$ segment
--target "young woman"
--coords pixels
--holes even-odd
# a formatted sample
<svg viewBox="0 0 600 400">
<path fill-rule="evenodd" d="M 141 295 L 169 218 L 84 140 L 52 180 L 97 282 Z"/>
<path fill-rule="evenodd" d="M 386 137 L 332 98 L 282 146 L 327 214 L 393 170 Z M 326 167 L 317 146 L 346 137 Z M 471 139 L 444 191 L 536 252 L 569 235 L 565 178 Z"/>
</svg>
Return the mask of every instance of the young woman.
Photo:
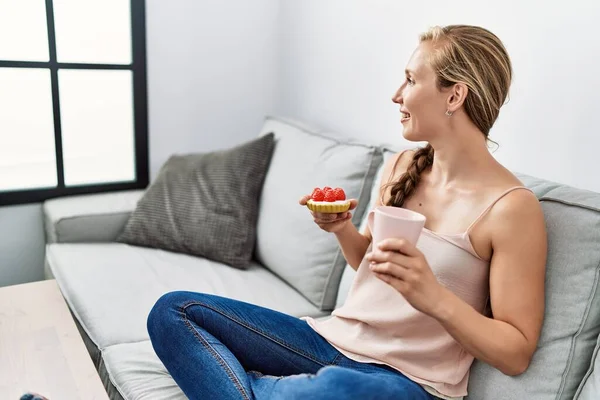
<svg viewBox="0 0 600 400">
<path fill-rule="evenodd" d="M 326 320 L 301 319 L 247 303 L 208 294 L 175 291 L 160 298 L 148 317 L 148 328 L 155 351 L 182 390 L 190 399 L 456 399 L 466 395 L 470 366 L 475 358 L 491 365 L 508 375 L 518 375 L 527 369 L 537 345 L 544 314 L 544 285 L 547 244 L 543 214 L 537 198 L 510 172 L 493 158 L 487 148 L 488 133 L 508 95 L 512 72 L 509 56 L 500 40 L 488 30 L 473 26 L 458 25 L 434 28 L 420 36 L 420 42 L 406 67 L 406 79 L 392 99 L 399 106 L 405 139 L 429 143 L 424 148 L 399 153 L 385 166 L 378 203 L 415 210 L 428 218 L 416 247 L 401 239 L 386 239 L 373 249 L 369 230 L 359 233 L 350 221 L 350 212 L 335 215 L 312 213 L 317 226 L 336 235 L 347 262 L 358 271 L 345 304 Z M 299 200 L 304 206 L 308 196 Z"/>
</svg>

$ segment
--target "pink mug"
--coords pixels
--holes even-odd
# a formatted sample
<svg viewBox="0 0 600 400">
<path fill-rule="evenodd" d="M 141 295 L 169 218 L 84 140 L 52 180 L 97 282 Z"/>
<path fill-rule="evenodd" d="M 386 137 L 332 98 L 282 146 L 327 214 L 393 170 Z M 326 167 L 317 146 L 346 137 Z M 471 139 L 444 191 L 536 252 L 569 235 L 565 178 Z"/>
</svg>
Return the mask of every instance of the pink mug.
<svg viewBox="0 0 600 400">
<path fill-rule="evenodd" d="M 389 206 L 378 206 L 371 211 L 368 215 L 368 225 L 373 239 L 372 242 L 374 246 L 380 241 L 387 238 L 402 238 L 408 240 L 411 244 L 415 245 L 425 224 L 426 218 L 424 215 L 404 208 Z"/>
</svg>

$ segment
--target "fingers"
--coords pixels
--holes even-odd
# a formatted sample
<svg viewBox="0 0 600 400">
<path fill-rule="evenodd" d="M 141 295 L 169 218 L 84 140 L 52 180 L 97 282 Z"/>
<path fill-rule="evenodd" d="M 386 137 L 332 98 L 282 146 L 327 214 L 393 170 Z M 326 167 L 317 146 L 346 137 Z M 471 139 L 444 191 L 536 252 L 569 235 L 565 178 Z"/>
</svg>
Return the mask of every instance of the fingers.
<svg viewBox="0 0 600 400">
<path fill-rule="evenodd" d="M 372 264 L 382 265 L 384 264 L 397 265 L 403 268 L 407 267 L 412 265 L 412 258 L 403 254 L 393 251 L 374 250 L 366 255 L 366 259 Z"/>
<path fill-rule="evenodd" d="M 349 199 L 350 203 L 350 208 L 348 209 L 352 210 L 356 208 L 358 204 L 358 201 L 355 199 Z"/>
<path fill-rule="evenodd" d="M 326 220 L 328 220 L 347 219 L 349 215 L 351 217 L 352 213 L 348 212 L 336 213 L 313 213 L 313 217 L 321 219 Z"/>
<path fill-rule="evenodd" d="M 338 214 L 334 213 L 327 213 L 311 212 L 315 220 L 326 221 L 334 221 L 334 220 L 338 219 Z"/>
<path fill-rule="evenodd" d="M 335 232 L 339 230 L 341 226 L 342 226 L 348 222 L 345 220 L 335 220 L 337 221 L 323 222 L 319 222 L 315 221 L 317 226 L 323 230 L 327 232 Z"/>
<path fill-rule="evenodd" d="M 301 197 L 299 201 L 299 204 L 303 206 L 305 206 L 306 205 L 308 200 L 309 200 L 311 196 L 310 195 L 306 195 L 302 197 Z"/>
<path fill-rule="evenodd" d="M 318 224 L 328 224 L 335 223 L 340 221 L 344 221 L 351 218 L 352 214 L 348 212 L 344 212 L 346 213 L 333 214 L 317 213 L 313 213 L 314 221 Z"/>
<path fill-rule="evenodd" d="M 396 264 L 392 262 L 385 262 L 381 263 L 373 263 L 369 265 L 369 269 L 376 273 L 389 275 L 395 277 L 399 279 L 404 279 L 408 272 L 408 269 L 400 265 Z"/>
<path fill-rule="evenodd" d="M 380 273 L 373 271 L 374 275 L 379 279 L 387 283 L 393 287 L 401 293 L 406 293 L 409 289 L 408 284 L 403 280 L 393 276 L 384 273 Z"/>
<path fill-rule="evenodd" d="M 404 239 L 389 238 L 383 240 L 378 243 L 378 249 L 382 251 L 388 251 L 397 252 L 405 255 L 411 257 L 415 257 L 421 254 L 419 250 L 412 244 L 408 241 Z"/>
</svg>

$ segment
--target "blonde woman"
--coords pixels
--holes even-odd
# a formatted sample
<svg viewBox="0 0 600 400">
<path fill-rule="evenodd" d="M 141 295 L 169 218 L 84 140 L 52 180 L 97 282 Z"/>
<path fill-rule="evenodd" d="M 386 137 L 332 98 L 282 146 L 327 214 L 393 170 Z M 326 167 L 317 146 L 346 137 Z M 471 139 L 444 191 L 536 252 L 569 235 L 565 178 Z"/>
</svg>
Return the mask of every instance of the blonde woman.
<svg viewBox="0 0 600 400">
<path fill-rule="evenodd" d="M 488 30 L 473 26 L 457 25 L 433 28 L 423 35 L 406 68 L 406 79 L 392 99 L 398 106 L 405 139 L 428 143 L 426 147 L 397 154 L 384 168 L 379 204 L 407 208 L 425 215 L 428 221 L 415 247 L 401 238 L 385 240 L 373 249 L 369 230 L 360 234 L 350 221 L 350 214 L 312 214 L 317 226 L 336 235 L 345 258 L 358 271 L 345 304 L 324 321 L 294 317 L 246 303 L 207 294 L 172 291 L 158 300 L 147 321 L 154 349 L 185 394 L 192 399 L 451 399 L 466 396 L 470 366 L 475 358 L 489 364 L 510 376 L 526 371 L 537 345 L 544 314 L 544 283 L 547 246 L 543 214 L 537 198 L 514 175 L 495 160 L 487 149 L 488 134 L 508 94 L 512 72 L 509 56 L 500 40 Z M 307 195 L 299 202 L 306 205 Z"/>
</svg>

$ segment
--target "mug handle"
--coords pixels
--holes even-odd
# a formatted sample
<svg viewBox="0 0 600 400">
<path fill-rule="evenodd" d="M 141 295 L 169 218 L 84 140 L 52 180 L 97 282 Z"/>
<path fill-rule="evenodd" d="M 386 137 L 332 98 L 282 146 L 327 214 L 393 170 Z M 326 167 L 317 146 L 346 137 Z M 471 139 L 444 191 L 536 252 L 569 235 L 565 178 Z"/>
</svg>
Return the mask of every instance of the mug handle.
<svg viewBox="0 0 600 400">
<path fill-rule="evenodd" d="M 368 215 L 367 222 L 367 224 L 371 233 L 371 237 L 373 234 L 374 214 L 376 212 L 373 210 L 371 210 Z"/>
</svg>

